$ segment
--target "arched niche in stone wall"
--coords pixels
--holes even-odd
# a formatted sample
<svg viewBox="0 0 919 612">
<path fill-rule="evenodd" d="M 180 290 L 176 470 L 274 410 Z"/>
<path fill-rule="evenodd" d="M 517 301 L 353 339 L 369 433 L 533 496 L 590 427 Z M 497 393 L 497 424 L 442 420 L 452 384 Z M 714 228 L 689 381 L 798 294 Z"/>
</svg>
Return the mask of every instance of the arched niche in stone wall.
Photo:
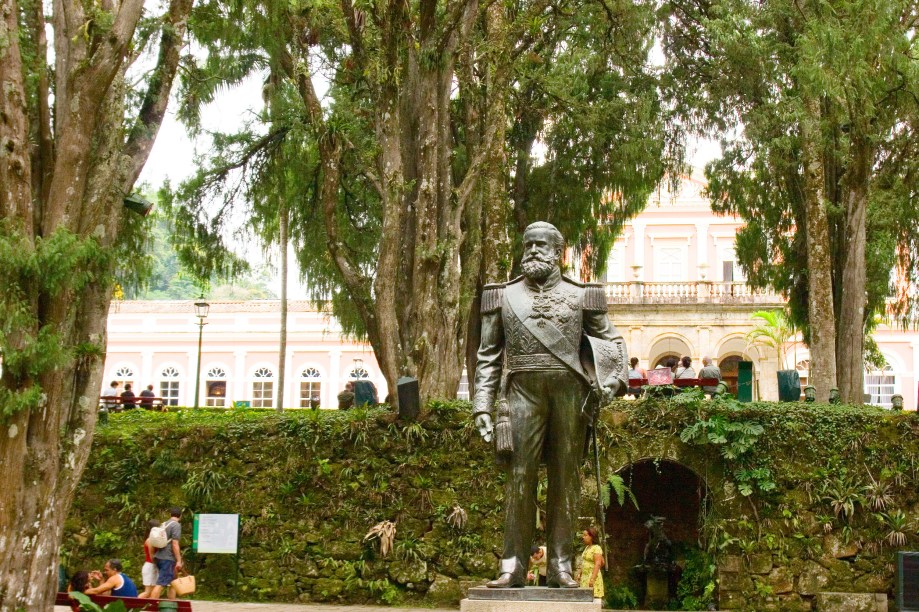
<svg viewBox="0 0 919 612">
<path fill-rule="evenodd" d="M 609 559 L 609 576 L 615 585 L 628 585 L 642 600 L 644 585 L 635 567 L 642 564 L 650 533 L 645 524 L 652 516 L 664 517 L 663 532 L 674 546 L 674 552 L 699 546 L 704 513 L 711 502 L 711 494 L 705 481 L 694 470 L 679 462 L 669 459 L 646 458 L 629 464 L 617 471 L 634 494 L 638 505 L 637 510 L 627 497 L 624 505 L 620 506 L 614 494 L 606 513 L 605 528 L 608 535 Z M 672 578 L 678 581 L 679 571 Z"/>
</svg>

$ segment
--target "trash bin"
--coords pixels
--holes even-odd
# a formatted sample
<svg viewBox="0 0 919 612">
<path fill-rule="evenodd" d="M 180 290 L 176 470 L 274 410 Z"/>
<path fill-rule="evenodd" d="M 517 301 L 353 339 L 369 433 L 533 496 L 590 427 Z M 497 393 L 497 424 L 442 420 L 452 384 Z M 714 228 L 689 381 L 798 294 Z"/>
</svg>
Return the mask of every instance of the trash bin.
<svg viewBox="0 0 919 612">
<path fill-rule="evenodd" d="M 778 382 L 779 400 L 783 402 L 796 402 L 800 401 L 801 393 L 800 376 L 797 370 L 779 370 L 777 373 Z"/>
</svg>

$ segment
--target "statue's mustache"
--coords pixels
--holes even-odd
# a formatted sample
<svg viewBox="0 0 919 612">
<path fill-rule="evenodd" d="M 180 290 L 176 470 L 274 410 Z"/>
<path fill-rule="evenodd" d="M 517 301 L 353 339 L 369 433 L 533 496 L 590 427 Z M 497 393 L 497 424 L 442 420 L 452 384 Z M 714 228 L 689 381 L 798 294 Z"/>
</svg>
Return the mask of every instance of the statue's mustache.
<svg viewBox="0 0 919 612">
<path fill-rule="evenodd" d="M 555 257 L 552 255 L 548 255 L 540 253 L 535 252 L 525 254 L 522 260 L 522 263 L 528 263 L 534 261 L 549 264 L 555 263 Z"/>
</svg>

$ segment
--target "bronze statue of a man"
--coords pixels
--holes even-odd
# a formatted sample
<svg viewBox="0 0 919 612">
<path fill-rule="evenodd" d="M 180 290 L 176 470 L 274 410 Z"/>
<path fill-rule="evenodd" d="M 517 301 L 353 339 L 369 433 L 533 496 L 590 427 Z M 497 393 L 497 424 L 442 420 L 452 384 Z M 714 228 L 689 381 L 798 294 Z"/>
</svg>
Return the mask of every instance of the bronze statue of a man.
<svg viewBox="0 0 919 612">
<path fill-rule="evenodd" d="M 523 276 L 504 284 L 486 285 L 482 297 L 482 327 L 475 382 L 474 419 L 481 434 L 488 442 L 495 431 L 492 414 L 496 398 L 501 406 L 497 419 L 499 450 L 504 436 L 506 474 L 504 550 L 498 578 L 487 585 L 493 588 L 524 587 L 536 521 L 536 493 L 540 460 L 547 464 L 547 586 L 573 588 L 579 586 L 573 577 L 574 533 L 576 526 L 580 481 L 578 471 L 596 401 L 595 390 L 604 396 L 623 395 L 627 388 L 626 352 L 622 338 L 608 320 L 606 295 L 602 285 L 581 283 L 562 276 L 559 267 L 565 239 L 550 223 L 535 222 L 524 232 Z"/>
</svg>

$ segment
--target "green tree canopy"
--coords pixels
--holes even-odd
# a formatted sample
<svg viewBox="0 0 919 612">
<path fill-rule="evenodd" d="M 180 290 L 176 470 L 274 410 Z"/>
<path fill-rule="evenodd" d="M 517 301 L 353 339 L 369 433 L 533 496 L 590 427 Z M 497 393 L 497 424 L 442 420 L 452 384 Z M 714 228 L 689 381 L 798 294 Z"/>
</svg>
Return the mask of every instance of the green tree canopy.
<svg viewBox="0 0 919 612">
<path fill-rule="evenodd" d="M 482 283 L 506 279 L 512 267 L 509 230 L 541 217 L 557 223 L 579 246 L 594 245 L 599 263 L 623 220 L 640 209 L 663 174 L 667 139 L 657 80 L 647 61 L 655 19 L 652 4 L 587 0 L 479 3 L 469 0 L 370 3 L 209 1 L 197 6 L 189 25 L 203 53 L 187 59 L 180 96 L 182 117 L 193 130 L 199 128 L 201 108 L 221 90 L 251 75 L 262 75 L 265 105 L 253 123 L 237 133 L 215 135 L 211 154 L 195 177 L 164 193 L 164 200 L 190 241 L 182 256 L 200 273 L 233 267 L 217 237 L 233 206 L 245 205 L 266 218 L 283 202 L 290 207 L 291 231 L 301 269 L 316 297 L 328 298 L 347 330 L 365 332 L 391 388 L 402 374 L 419 376 L 423 396 L 453 395 L 461 372 L 474 299 Z M 534 155 L 536 141 L 545 144 L 545 156 Z"/>
<path fill-rule="evenodd" d="M 705 168 L 714 209 L 739 215 L 747 223 L 737 236 L 737 255 L 752 284 L 777 288 L 790 296 L 791 316 L 810 344 L 819 392 L 824 397 L 839 375 L 839 387 L 846 401 L 859 402 L 862 394 L 862 358 L 865 333 L 879 313 L 884 313 L 892 269 L 897 266 L 906 282 L 915 283 L 919 220 L 914 159 L 909 159 L 919 99 L 919 67 L 915 29 L 919 5 L 913 0 L 784 0 L 756 3 L 745 0 L 667 0 L 664 10 L 669 95 L 687 126 L 699 132 L 721 135 L 724 155 Z M 909 295 L 901 294 L 901 314 L 909 313 Z"/>
<path fill-rule="evenodd" d="M 0 610 L 47 610 L 53 608 L 62 527 L 91 449 L 105 349 L 105 326 L 118 266 L 130 277 L 141 251 L 142 219 L 124 206 L 145 164 L 168 105 L 193 0 L 169 0 L 145 6 L 143 0 L 70 1 L 0 0 L 0 288 L 0 354 L 4 360 L 0 380 L 0 466 L 0 539 L 5 545 L 0 561 Z"/>
</svg>

